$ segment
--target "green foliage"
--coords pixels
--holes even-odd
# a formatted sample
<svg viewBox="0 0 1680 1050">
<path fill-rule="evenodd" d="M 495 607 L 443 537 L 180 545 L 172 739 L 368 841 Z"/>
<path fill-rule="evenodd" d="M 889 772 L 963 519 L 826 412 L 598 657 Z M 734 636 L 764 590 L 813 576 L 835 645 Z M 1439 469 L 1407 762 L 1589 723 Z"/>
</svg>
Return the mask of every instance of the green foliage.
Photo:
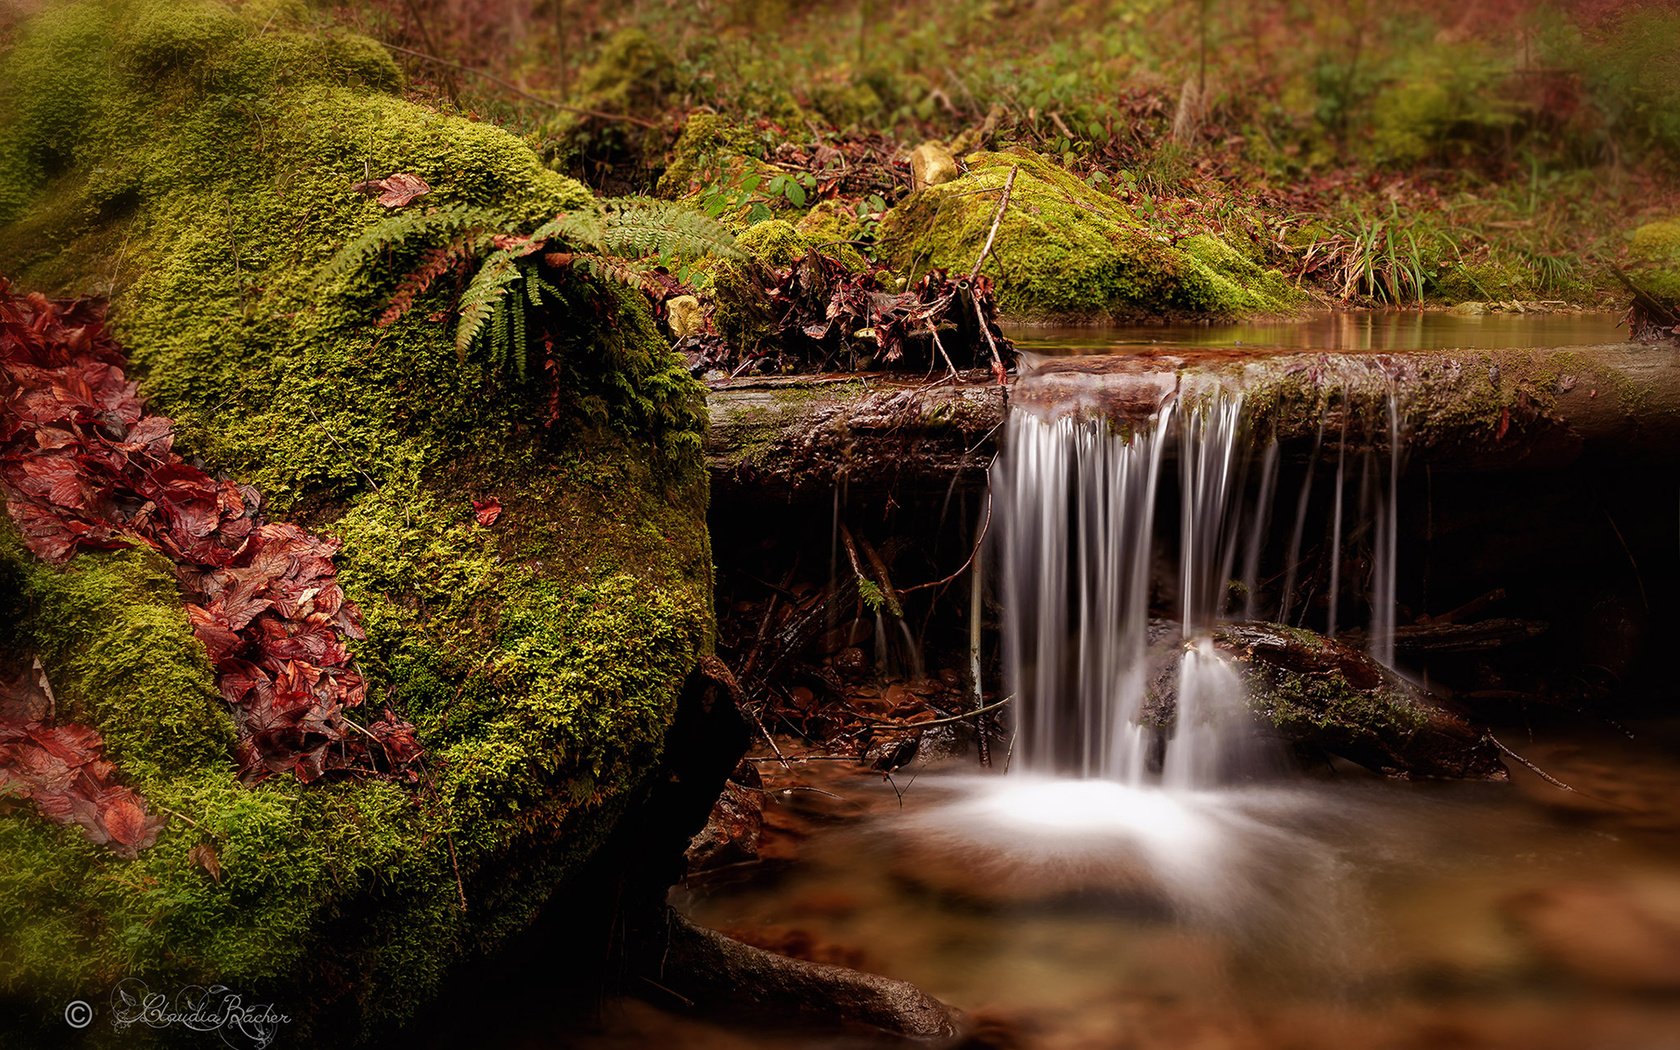
<svg viewBox="0 0 1680 1050">
<path fill-rule="evenodd" d="M 1424 244 L 1414 224 L 1403 219 L 1396 204 L 1391 201 L 1388 215 L 1352 214 L 1311 244 L 1306 253 L 1306 261 L 1326 265 L 1343 299 L 1359 297 L 1400 306 L 1408 301 L 1422 303 L 1439 258 L 1437 246 Z"/>
<path fill-rule="evenodd" d="M 566 279 L 562 272 L 573 267 L 597 281 L 652 291 L 650 276 L 654 267 L 681 269 L 704 257 L 730 258 L 735 250 L 728 230 L 685 206 L 650 198 L 621 198 L 597 208 L 557 214 L 526 234 L 519 229 L 517 215 L 491 209 L 459 206 L 395 215 L 346 245 L 324 271 L 327 279 L 338 279 L 416 242 L 434 249 L 427 259 L 483 257 L 457 303 L 456 352 L 464 357 L 474 345 L 486 345 L 491 363 L 522 382 L 528 378 L 532 339 L 548 310 L 572 305 L 561 285 Z M 427 289 L 438 271 L 428 264 L 406 275 L 382 323 L 395 323 L 414 301 L 404 288 Z M 547 253 L 566 253 L 565 264 L 549 263 Z"/>
<path fill-rule="evenodd" d="M 1680 160 L 1680 79 L 1674 72 L 1680 68 L 1680 13 L 1667 6 L 1629 5 L 1610 20 L 1605 30 L 1583 39 L 1581 33 L 1555 29 L 1548 44 L 1551 57 L 1568 69 L 1577 70 L 1587 83 L 1591 98 L 1603 116 L 1612 141 L 1625 141 L 1636 150 L 1664 150 L 1671 159 Z"/>
</svg>

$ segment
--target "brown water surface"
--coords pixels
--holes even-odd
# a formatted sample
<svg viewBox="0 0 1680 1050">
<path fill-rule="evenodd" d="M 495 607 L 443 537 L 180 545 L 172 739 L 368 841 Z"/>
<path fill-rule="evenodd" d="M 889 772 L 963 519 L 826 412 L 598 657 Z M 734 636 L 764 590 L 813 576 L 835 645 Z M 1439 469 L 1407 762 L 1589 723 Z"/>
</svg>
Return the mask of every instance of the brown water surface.
<svg viewBox="0 0 1680 1050">
<path fill-rule="evenodd" d="M 1487 349 L 1595 345 L 1627 341 L 1628 333 L 1620 314 L 1607 312 L 1501 313 L 1473 316 L 1437 311 L 1331 311 L 1301 319 L 1244 322 L 1239 324 L 1100 327 L 1023 327 L 1010 329 L 1008 334 L 1021 348 L 1038 353 L 1069 354 L 1112 354 L 1133 350 L 1207 348 L 1250 350 L 1316 350 L 1350 352 L 1395 352 L 1437 349 Z"/>
</svg>

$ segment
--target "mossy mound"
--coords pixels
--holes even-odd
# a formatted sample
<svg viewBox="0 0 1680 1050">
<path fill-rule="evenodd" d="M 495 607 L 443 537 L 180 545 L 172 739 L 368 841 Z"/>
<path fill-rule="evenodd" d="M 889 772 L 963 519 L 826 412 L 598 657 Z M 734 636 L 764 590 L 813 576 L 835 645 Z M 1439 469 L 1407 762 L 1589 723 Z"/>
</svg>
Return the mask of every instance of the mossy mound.
<svg viewBox="0 0 1680 1050">
<path fill-rule="evenodd" d="M 1641 288 L 1658 298 L 1674 304 L 1680 304 L 1680 217 L 1643 225 L 1629 234 L 1630 256 L 1630 273 Z"/>
<path fill-rule="evenodd" d="M 1181 315 L 1218 316 L 1287 310 L 1299 297 L 1278 272 L 1266 270 L 1218 237 L 1204 234 L 1177 241 L 1155 231 L 1120 200 L 1092 187 L 1046 159 L 1025 151 L 970 154 L 963 178 L 915 192 L 882 217 L 878 256 L 911 279 L 933 267 L 965 274 L 982 254 L 1010 171 L 1016 172 L 1009 202 L 981 271 L 995 279 L 1000 309 L 1017 320 L 1090 320 Z"/>
<path fill-rule="evenodd" d="M 672 96 L 682 87 L 677 65 L 661 45 L 639 28 L 622 30 L 606 41 L 598 57 L 582 74 L 572 104 L 578 109 L 560 113 L 545 130 L 555 164 L 573 170 L 587 170 L 592 179 L 604 180 L 611 174 L 633 177 L 637 189 L 646 170 L 656 168 L 667 140 L 663 127 L 656 126 Z M 615 119 L 621 115 L 655 122 L 655 126 Z"/>
<path fill-rule="evenodd" d="M 568 325 L 554 402 L 540 383 L 506 377 L 479 353 L 457 356 L 441 287 L 383 330 L 372 323 L 419 247 L 392 250 L 388 265 L 343 277 L 326 270 L 337 249 L 388 214 L 350 186 L 369 175 L 414 172 L 433 187 L 414 207 L 474 202 L 534 221 L 595 202 L 509 134 L 402 102 L 397 69 L 377 45 L 317 23 L 302 2 L 88 2 L 47 8 L 0 62 L 0 256 L 22 285 L 73 293 L 112 293 L 111 321 L 155 410 L 176 418 L 181 451 L 264 492 L 266 513 L 342 539 L 339 579 L 361 608 L 368 639 L 354 648 L 372 698 L 416 723 L 428 757 L 420 786 L 361 780 L 240 787 L 228 749 L 234 729 L 165 565 L 139 552 L 79 556 L 63 569 L 40 565 L 8 538 L 0 546 L 0 601 L 23 611 L 0 641 L 41 657 L 61 697 L 60 714 L 97 727 L 124 777 L 170 817 L 157 844 L 130 863 L 23 809 L 0 816 L 0 998 L 36 1002 L 49 1026 L 67 998 L 105 997 L 118 978 L 227 985 L 294 1016 L 287 1037 L 330 1024 L 339 1044 L 406 1017 L 437 988 L 447 969 L 524 928 L 648 786 L 683 682 L 710 641 L 710 561 L 698 449 L 704 396 L 662 342 L 639 298 L 603 292 Z M 477 525 L 470 499 L 491 497 L 504 507 L 494 528 Z M 201 844 L 220 858 L 217 875 L 188 856 Z"/>
<path fill-rule="evenodd" d="M 666 165 L 658 181 L 658 191 L 663 197 L 680 198 L 692 192 L 705 177 L 739 158 L 756 160 L 761 150 L 752 132 L 716 113 L 696 112 L 689 116 L 681 133 L 666 159 Z"/>
</svg>

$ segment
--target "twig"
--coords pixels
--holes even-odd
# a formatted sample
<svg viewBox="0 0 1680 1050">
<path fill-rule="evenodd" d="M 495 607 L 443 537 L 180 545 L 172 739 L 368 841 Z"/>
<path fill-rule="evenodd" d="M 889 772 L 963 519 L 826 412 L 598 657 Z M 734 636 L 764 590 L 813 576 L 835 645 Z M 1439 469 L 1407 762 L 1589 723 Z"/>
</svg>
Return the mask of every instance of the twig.
<svg viewBox="0 0 1680 1050">
<path fill-rule="evenodd" d="M 928 324 L 928 329 L 935 347 L 946 364 L 949 371 L 946 380 L 956 380 L 960 379 L 959 373 L 944 347 L 938 333 L 936 325 L 930 320 Z"/>
<path fill-rule="evenodd" d="M 663 127 L 659 122 L 627 114 L 615 114 L 561 103 L 529 92 L 489 72 L 423 52 L 387 42 L 381 41 L 383 47 L 409 56 L 481 77 L 522 98 L 554 109 L 604 120 L 629 123 L 656 130 Z"/>
<path fill-rule="evenodd" d="M 453 870 L 459 896 L 460 908 L 463 913 L 468 910 L 467 899 L 464 890 L 464 886 L 460 872 L 457 855 L 451 832 L 445 828 L 446 841 L 448 845 Z"/>
<path fill-rule="evenodd" d="M 985 517 L 970 554 L 963 564 L 951 574 L 942 579 L 911 586 L 900 590 L 900 595 L 947 584 L 955 580 L 970 568 L 979 552 L 989 529 L 992 507 L 991 494 L 988 490 Z"/>
<path fill-rule="evenodd" d="M 993 360 L 994 375 L 999 386 L 1004 386 L 1006 372 L 995 340 L 992 335 L 989 325 L 981 309 L 978 297 L 971 294 L 970 299 L 974 306 L 977 321 L 988 343 Z"/>
<path fill-rule="evenodd" d="M 968 279 L 971 283 L 978 276 L 982 265 L 992 249 L 1000 224 L 1009 202 L 1014 181 L 1018 172 L 1018 166 L 1011 168 L 1003 188 L 1003 192 L 986 240 L 980 253 L 971 269 Z"/>
<path fill-rule="evenodd" d="M 316 413 L 312 407 L 305 403 L 304 407 L 313 420 L 320 426 L 327 437 L 347 458 L 353 455 L 350 449 L 344 445 L 332 431 Z M 379 487 L 369 474 L 352 460 L 352 465 L 374 492 L 380 492 Z"/>
<path fill-rule="evenodd" d="M 743 704 L 748 713 L 781 764 L 784 769 L 792 769 L 788 761 L 760 718 L 757 712 L 747 705 Z"/>
<path fill-rule="evenodd" d="M 1532 762 L 1509 748 L 1489 732 L 1486 737 L 1499 750 L 1509 757 L 1515 760 L 1549 784 L 1562 790 L 1581 795 L 1586 798 L 1614 807 L 1631 811 L 1633 807 L 1582 791 L 1552 776 Z"/>
<path fill-rule="evenodd" d="M 919 729 L 962 721 L 988 713 L 1004 706 L 1016 698 L 1012 695 L 990 705 L 962 714 L 924 722 L 907 722 L 869 718 L 868 716 L 858 716 L 863 720 L 876 725 L 905 729 Z"/>
</svg>

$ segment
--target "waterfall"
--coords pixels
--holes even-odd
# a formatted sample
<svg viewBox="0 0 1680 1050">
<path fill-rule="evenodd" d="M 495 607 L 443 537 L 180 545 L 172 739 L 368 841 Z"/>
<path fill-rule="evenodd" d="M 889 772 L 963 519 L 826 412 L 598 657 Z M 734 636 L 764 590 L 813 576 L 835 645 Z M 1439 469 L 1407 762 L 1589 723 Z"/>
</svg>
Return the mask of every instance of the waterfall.
<svg viewBox="0 0 1680 1050">
<path fill-rule="evenodd" d="M 1021 771 L 1193 789 L 1228 782 L 1247 768 L 1255 734 L 1240 676 L 1214 645 L 1212 631 L 1232 603 L 1246 617 L 1257 608 L 1275 500 L 1292 500 L 1295 512 L 1278 523 L 1290 531 L 1286 555 L 1273 581 L 1284 579 L 1282 613 L 1286 618 L 1301 566 L 1314 471 L 1325 434 L 1315 444 L 1298 493 L 1283 494 L 1279 447 L 1257 441 L 1239 388 L 1187 379 L 1150 414 L 1129 424 L 1069 405 L 1015 407 L 1007 419 L 1004 450 L 991 471 L 1005 691 L 1016 696 L 1016 765 Z M 1328 519 L 1317 576 L 1328 631 L 1353 614 L 1339 592 L 1363 585 L 1343 578 L 1342 557 L 1357 543 L 1369 541 L 1371 577 L 1359 596 L 1369 615 L 1369 647 L 1375 658 L 1392 665 L 1396 576 L 1400 411 L 1390 396 L 1382 461 L 1373 436 L 1358 500 L 1346 499 L 1349 437 L 1345 415 L 1335 450 L 1333 501 L 1319 513 Z M 1150 617 L 1155 590 L 1166 599 L 1153 603 L 1179 623 L 1176 632 Z M 1176 498 L 1176 516 L 1157 512 Z M 1171 574 L 1152 571 L 1176 558 Z"/>
</svg>

